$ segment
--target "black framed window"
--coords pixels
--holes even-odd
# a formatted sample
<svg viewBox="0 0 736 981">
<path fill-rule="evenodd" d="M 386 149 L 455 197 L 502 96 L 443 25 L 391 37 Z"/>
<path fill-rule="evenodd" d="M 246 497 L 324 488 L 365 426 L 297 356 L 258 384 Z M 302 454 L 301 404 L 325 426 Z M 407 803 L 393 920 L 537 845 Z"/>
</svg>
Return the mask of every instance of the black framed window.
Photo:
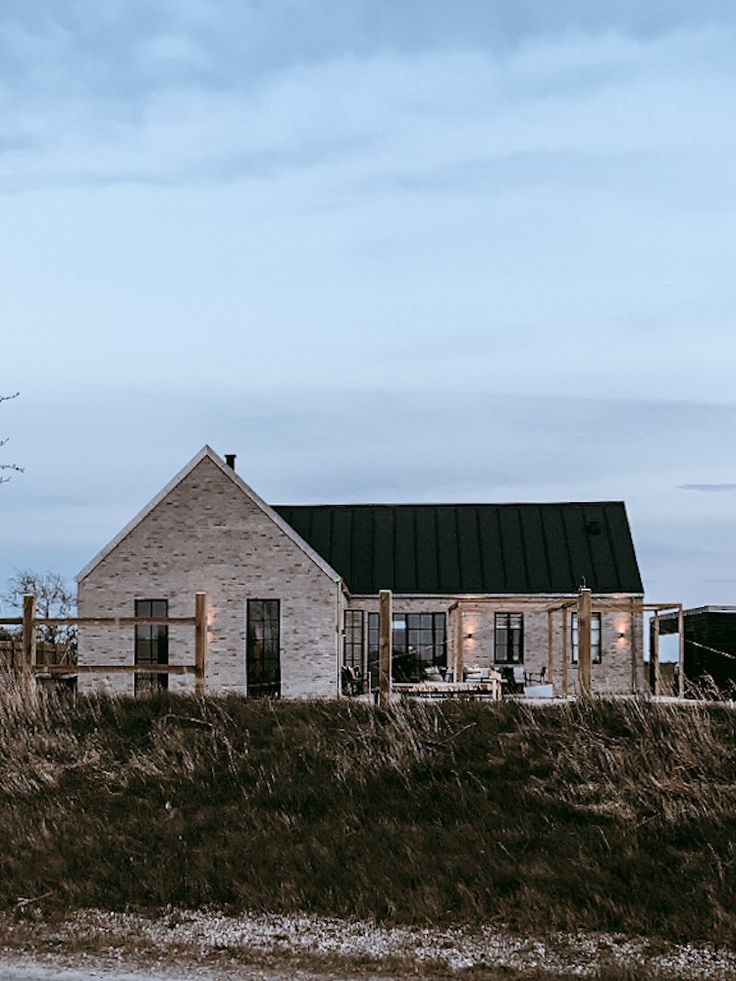
<svg viewBox="0 0 736 981">
<path fill-rule="evenodd" d="M 602 632 L 601 621 L 601 613 L 591 613 L 591 663 L 602 663 L 602 653 L 601 636 Z M 571 629 L 571 659 L 574 664 L 578 664 L 579 646 L 578 620 L 577 613 L 572 613 L 570 625 Z"/>
<path fill-rule="evenodd" d="M 427 667 L 447 668 L 446 613 L 398 613 L 393 615 L 392 628 L 392 679 L 397 682 L 414 682 L 423 680 Z M 368 613 L 368 664 L 372 687 L 378 686 L 379 636 L 379 614 Z"/>
<path fill-rule="evenodd" d="M 495 663 L 508 664 L 523 664 L 524 658 L 524 646 L 523 613 L 495 613 L 495 632 L 494 659 Z"/>
<path fill-rule="evenodd" d="M 135 630 L 134 653 L 135 664 L 150 664 L 163 665 L 168 664 L 169 657 L 168 644 L 168 625 L 136 625 Z M 134 686 L 136 694 L 154 693 L 168 688 L 169 680 L 168 674 L 140 673 L 136 672 Z M 168 601 L 164 599 L 135 599 L 135 617 L 168 617 Z"/>
<path fill-rule="evenodd" d="M 343 692 L 347 694 L 358 694 L 363 690 L 364 670 L 364 612 L 359 610 L 345 610 L 344 627 L 342 685 Z"/>
<path fill-rule="evenodd" d="M 376 613 L 368 613 L 368 619 L 367 642 L 367 673 L 371 689 L 377 689 L 379 682 L 379 615 Z"/>
<path fill-rule="evenodd" d="M 247 695 L 255 697 L 279 697 L 281 692 L 280 681 L 280 600 L 247 600 Z"/>
</svg>

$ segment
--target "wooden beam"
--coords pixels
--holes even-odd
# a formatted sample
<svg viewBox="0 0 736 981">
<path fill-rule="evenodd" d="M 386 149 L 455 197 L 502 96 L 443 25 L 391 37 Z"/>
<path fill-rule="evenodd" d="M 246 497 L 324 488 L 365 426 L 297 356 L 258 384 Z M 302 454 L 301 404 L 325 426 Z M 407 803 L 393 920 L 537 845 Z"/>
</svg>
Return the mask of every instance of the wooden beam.
<svg viewBox="0 0 736 981">
<path fill-rule="evenodd" d="M 659 615 L 655 611 L 652 622 L 650 658 L 651 661 L 650 668 L 652 683 L 652 694 L 656 696 L 661 694 L 660 663 L 660 634 Z"/>
<path fill-rule="evenodd" d="M 121 616 L 119 617 L 80 617 L 58 618 L 36 618 L 36 625 L 73 626 L 125 626 L 148 625 L 181 626 L 196 626 L 196 616 L 186 617 L 135 617 Z"/>
<path fill-rule="evenodd" d="M 490 607 L 502 610 L 512 610 L 521 606 L 528 607 L 544 612 L 549 609 L 556 610 L 563 606 L 574 607 L 577 600 L 551 599 L 543 599 L 530 596 L 509 596 L 500 598 L 468 597 L 463 597 L 460 601 L 467 612 Z"/>
<path fill-rule="evenodd" d="M 547 680 L 551 685 L 553 682 L 554 658 L 553 653 L 553 611 L 548 609 L 547 614 Z"/>
<path fill-rule="evenodd" d="M 630 615 L 630 645 L 631 671 L 631 690 L 633 694 L 639 693 L 641 682 L 638 660 L 638 655 L 636 643 L 636 609 L 632 600 Z"/>
<path fill-rule="evenodd" d="M 390 590 L 380 590 L 379 595 L 379 705 L 386 708 L 390 704 L 392 663 L 392 594 Z"/>
<path fill-rule="evenodd" d="M 568 618 L 567 609 L 561 610 L 561 636 L 562 658 L 561 666 L 562 670 L 562 693 L 564 698 L 568 698 L 568 689 L 569 685 L 568 674 Z"/>
<path fill-rule="evenodd" d="M 103 674 L 137 673 L 142 674 L 151 674 L 196 675 L 197 669 L 196 665 L 124 664 L 72 665 L 53 665 L 41 663 L 33 666 L 33 670 L 37 673 L 60 674 L 70 675 L 98 673 Z"/>
<path fill-rule="evenodd" d="M 456 612 L 457 619 L 456 622 L 456 642 L 454 672 L 454 682 L 462 682 L 464 677 L 464 636 L 463 613 L 462 608 L 458 606 Z"/>
<path fill-rule="evenodd" d="M 580 588 L 577 611 L 578 650 L 578 665 L 580 696 L 589 697 L 591 693 L 591 590 L 586 588 Z"/>
<path fill-rule="evenodd" d="M 196 670 L 195 691 L 198 697 L 203 696 L 205 688 L 206 661 L 207 651 L 207 597 L 205 592 L 197 592 L 195 596 L 195 664 Z"/>
<path fill-rule="evenodd" d="M 678 613 L 678 630 L 679 634 L 678 643 L 678 664 L 679 668 L 678 677 L 678 697 L 683 698 L 685 694 L 685 628 L 684 611 L 681 604 Z"/>
<path fill-rule="evenodd" d="M 681 604 L 673 602 L 661 603 L 650 603 L 622 600 L 613 602 L 603 601 L 595 597 L 591 607 L 594 612 L 609 612 L 613 610 L 627 610 L 632 609 L 639 612 L 654 611 L 670 611 L 674 614 Z"/>
<path fill-rule="evenodd" d="M 23 598 L 22 641 L 22 658 L 23 666 L 28 669 L 32 669 L 36 660 L 36 624 L 35 620 L 36 610 L 36 599 L 35 595 L 25 594 Z"/>
</svg>

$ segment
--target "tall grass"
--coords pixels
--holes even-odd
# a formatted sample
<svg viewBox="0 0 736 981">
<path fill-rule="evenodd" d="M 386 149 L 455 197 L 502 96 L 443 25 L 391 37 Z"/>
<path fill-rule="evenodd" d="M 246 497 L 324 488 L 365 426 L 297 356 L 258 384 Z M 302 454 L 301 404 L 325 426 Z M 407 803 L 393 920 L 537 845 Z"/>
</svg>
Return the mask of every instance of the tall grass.
<svg viewBox="0 0 736 981">
<path fill-rule="evenodd" d="M 519 930 L 586 929 L 623 930 L 682 939 L 735 941 L 736 715 L 727 708 L 598 701 L 534 708 L 516 704 L 414 704 L 385 711 L 347 702 L 260 702 L 231 697 L 205 699 L 165 696 L 144 700 L 82 698 L 73 706 L 21 682 L 6 682 L 0 695 L 0 905 L 11 908 L 20 898 L 39 897 L 51 909 L 84 904 L 110 908 L 213 904 L 233 908 L 365 916 L 406 922 L 501 921 Z"/>
</svg>

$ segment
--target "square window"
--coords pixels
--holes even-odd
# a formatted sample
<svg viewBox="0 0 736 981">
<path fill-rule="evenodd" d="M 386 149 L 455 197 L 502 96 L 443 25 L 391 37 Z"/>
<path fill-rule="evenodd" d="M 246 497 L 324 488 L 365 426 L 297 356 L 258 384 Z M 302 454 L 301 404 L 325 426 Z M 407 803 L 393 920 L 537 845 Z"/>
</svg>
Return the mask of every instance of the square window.
<svg viewBox="0 0 736 981">
<path fill-rule="evenodd" d="M 523 614 L 513 613 L 495 613 L 495 629 L 494 662 L 502 664 L 523 664 L 524 657 Z"/>
</svg>

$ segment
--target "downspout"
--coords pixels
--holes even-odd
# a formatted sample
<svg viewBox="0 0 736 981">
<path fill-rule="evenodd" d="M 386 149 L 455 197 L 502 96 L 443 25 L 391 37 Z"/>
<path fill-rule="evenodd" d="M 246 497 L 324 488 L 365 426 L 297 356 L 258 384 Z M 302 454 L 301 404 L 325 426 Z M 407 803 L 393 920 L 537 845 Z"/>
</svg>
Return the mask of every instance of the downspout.
<svg viewBox="0 0 736 981">
<path fill-rule="evenodd" d="M 336 635 L 336 689 L 338 698 L 342 697 L 341 684 L 342 625 L 341 610 L 341 603 L 342 595 L 345 589 L 343 580 L 338 580 L 335 585 L 336 587 L 336 608 L 335 613 Z"/>
</svg>

